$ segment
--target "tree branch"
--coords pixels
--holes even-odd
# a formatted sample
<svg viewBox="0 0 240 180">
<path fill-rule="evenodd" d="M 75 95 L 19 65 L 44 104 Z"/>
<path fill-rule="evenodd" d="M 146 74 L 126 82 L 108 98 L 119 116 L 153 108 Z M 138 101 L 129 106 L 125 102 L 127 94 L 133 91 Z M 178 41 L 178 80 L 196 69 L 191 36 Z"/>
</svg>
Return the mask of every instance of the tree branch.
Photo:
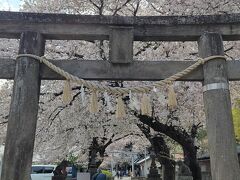
<svg viewBox="0 0 240 180">
<path fill-rule="evenodd" d="M 149 117 L 145 115 L 141 115 L 135 114 L 139 119 L 141 122 L 149 126 L 154 130 L 158 132 L 160 132 L 168 136 L 172 139 L 179 143 L 180 145 L 185 146 L 190 144 L 193 146 L 194 146 L 192 138 L 186 131 L 175 126 L 171 125 L 164 124 L 158 121 L 158 120 L 151 117 Z"/>
<path fill-rule="evenodd" d="M 133 0 L 126 0 L 125 3 L 123 3 L 119 8 L 118 5 L 116 5 L 115 10 L 113 13 L 113 16 L 117 15 L 118 11 L 119 11 L 130 2 Z"/>
<path fill-rule="evenodd" d="M 0 122 L 0 125 L 3 125 L 8 123 L 8 121 L 2 121 L 4 122 Z"/>
<path fill-rule="evenodd" d="M 139 0 L 137 3 L 136 7 L 135 7 L 133 12 L 133 16 L 137 16 L 137 12 L 138 12 L 141 0 Z"/>
<path fill-rule="evenodd" d="M 107 61 L 107 58 L 105 54 L 104 47 L 104 41 L 102 40 L 100 40 L 99 45 L 99 50 L 100 58 L 101 56 L 102 60 Z"/>
<path fill-rule="evenodd" d="M 165 13 L 164 12 L 160 10 L 153 5 L 153 3 L 150 3 L 151 7 L 157 12 L 161 14 L 161 15 Z"/>
<path fill-rule="evenodd" d="M 100 7 L 98 5 L 91 0 L 89 0 L 92 5 L 95 6 L 99 11 Z"/>
<path fill-rule="evenodd" d="M 63 106 L 59 106 L 54 109 L 52 113 L 48 116 L 48 120 L 50 120 L 50 122 L 47 128 L 45 129 L 48 130 L 50 128 L 54 121 L 66 107 L 70 105 L 70 107 L 75 100 L 80 94 L 82 92 L 77 92 L 73 97 L 73 98 L 70 102 L 69 104 Z M 43 128 L 38 131 L 40 132 L 46 127 L 43 127 Z"/>
</svg>

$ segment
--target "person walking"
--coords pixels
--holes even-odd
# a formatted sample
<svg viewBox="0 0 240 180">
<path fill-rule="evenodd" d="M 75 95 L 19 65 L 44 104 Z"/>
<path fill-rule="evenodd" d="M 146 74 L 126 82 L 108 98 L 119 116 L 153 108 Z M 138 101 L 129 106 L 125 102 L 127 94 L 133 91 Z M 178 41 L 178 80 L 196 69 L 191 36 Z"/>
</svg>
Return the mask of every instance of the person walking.
<svg viewBox="0 0 240 180">
<path fill-rule="evenodd" d="M 107 179 L 106 175 L 102 173 L 100 169 L 98 169 L 96 174 L 93 175 L 92 180 L 106 180 Z"/>
<path fill-rule="evenodd" d="M 54 176 L 53 175 L 52 180 L 65 180 L 67 176 L 67 171 L 66 169 L 69 163 L 67 162 L 69 161 L 63 160 L 56 168 L 53 172 Z"/>
</svg>

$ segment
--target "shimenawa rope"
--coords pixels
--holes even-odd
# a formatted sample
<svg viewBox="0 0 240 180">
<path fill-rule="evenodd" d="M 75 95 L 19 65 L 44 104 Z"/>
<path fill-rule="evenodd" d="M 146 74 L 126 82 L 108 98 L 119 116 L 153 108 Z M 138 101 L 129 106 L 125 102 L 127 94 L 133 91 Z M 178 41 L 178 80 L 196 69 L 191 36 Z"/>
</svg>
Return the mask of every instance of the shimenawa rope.
<svg viewBox="0 0 240 180">
<path fill-rule="evenodd" d="M 116 87 L 111 87 L 103 85 L 98 85 L 94 83 L 75 76 L 71 74 L 56 66 L 44 57 L 40 57 L 32 54 L 20 54 L 16 57 L 18 58 L 23 57 L 29 57 L 38 60 L 42 63 L 43 63 L 51 69 L 62 76 L 66 78 L 66 80 L 70 80 L 70 81 L 78 83 L 85 86 L 90 89 L 95 90 L 102 91 L 102 92 L 106 91 L 113 94 L 119 94 L 117 95 L 123 94 L 127 94 L 131 91 L 133 93 L 147 93 L 153 89 L 153 87 L 161 87 L 165 85 L 168 85 L 177 80 L 183 77 L 191 72 L 199 66 L 205 63 L 210 60 L 217 59 L 227 59 L 223 56 L 212 56 L 202 59 L 201 58 L 197 60 L 194 64 L 179 72 L 163 80 L 156 82 L 152 85 L 141 86 L 137 87 L 124 88 Z"/>
<path fill-rule="evenodd" d="M 147 93 L 148 93 L 155 88 L 161 87 L 167 84 L 169 88 L 168 97 L 168 109 L 173 110 L 177 105 L 177 101 L 173 86 L 173 82 L 188 74 L 202 64 L 203 64 L 210 60 L 217 59 L 227 59 L 223 56 L 212 56 L 202 59 L 198 59 L 195 63 L 183 70 L 163 80 L 156 82 L 152 85 L 141 86 L 135 87 L 125 88 L 115 87 L 111 87 L 103 85 L 99 85 L 89 81 L 83 79 L 73 75 L 56 66 L 44 57 L 40 57 L 32 54 L 21 54 L 17 56 L 17 58 L 24 57 L 29 57 L 38 60 L 43 63 L 51 69 L 62 76 L 66 78 L 65 84 L 63 92 L 63 100 L 66 104 L 70 103 L 72 99 L 70 81 L 79 83 L 83 89 L 84 86 L 90 89 L 92 93 L 91 92 L 90 100 L 89 111 L 93 113 L 97 113 L 98 111 L 97 91 L 106 92 L 110 93 L 117 96 L 116 117 L 121 118 L 126 116 L 124 105 L 124 102 L 122 101 L 122 97 L 124 94 L 139 93 L 143 94 L 141 102 L 141 114 L 151 116 L 151 108 L 150 99 Z M 82 88 L 80 91 L 84 91 Z M 84 99 L 81 100 L 84 101 Z"/>
</svg>

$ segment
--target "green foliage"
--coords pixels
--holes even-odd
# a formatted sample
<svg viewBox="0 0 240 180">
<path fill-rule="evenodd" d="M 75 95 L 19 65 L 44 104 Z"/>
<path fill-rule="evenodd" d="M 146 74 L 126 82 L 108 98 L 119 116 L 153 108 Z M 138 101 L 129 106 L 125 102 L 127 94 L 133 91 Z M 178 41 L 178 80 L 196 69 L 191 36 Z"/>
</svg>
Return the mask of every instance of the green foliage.
<svg viewBox="0 0 240 180">
<path fill-rule="evenodd" d="M 76 166 L 78 157 L 72 153 L 70 153 L 67 157 L 67 161 L 71 164 L 73 165 L 74 163 Z"/>
<path fill-rule="evenodd" d="M 79 172 L 85 172 L 85 170 L 88 169 L 81 164 L 75 164 L 76 167 Z"/>
<path fill-rule="evenodd" d="M 240 143 L 240 100 L 237 100 L 235 106 L 232 110 L 233 118 L 234 129 L 237 142 Z"/>
<path fill-rule="evenodd" d="M 196 137 L 199 141 L 204 140 L 207 136 L 207 132 L 205 128 L 200 128 L 197 133 Z"/>
<path fill-rule="evenodd" d="M 72 153 L 70 153 L 67 157 L 66 159 L 69 163 L 69 165 L 74 165 L 78 171 L 83 172 L 85 171 L 83 170 L 87 168 L 82 164 L 80 164 L 76 161 L 78 160 L 78 156 L 77 156 Z"/>
</svg>

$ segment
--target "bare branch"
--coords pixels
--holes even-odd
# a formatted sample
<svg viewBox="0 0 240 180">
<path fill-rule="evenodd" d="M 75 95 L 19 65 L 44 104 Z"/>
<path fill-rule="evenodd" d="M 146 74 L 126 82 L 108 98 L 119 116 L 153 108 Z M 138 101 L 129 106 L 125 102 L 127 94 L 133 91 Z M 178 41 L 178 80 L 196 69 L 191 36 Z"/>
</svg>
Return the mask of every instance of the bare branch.
<svg viewBox="0 0 240 180">
<path fill-rule="evenodd" d="M 134 55 L 134 56 L 138 56 L 139 55 L 145 51 L 146 51 L 147 48 L 151 47 L 152 43 L 151 42 L 147 42 L 144 46 L 139 49 Z"/>
<path fill-rule="evenodd" d="M 4 122 L 0 122 L 0 125 L 3 125 L 8 123 L 8 121 L 2 121 Z"/>
<path fill-rule="evenodd" d="M 49 95 L 53 94 L 55 96 L 47 101 L 48 102 L 50 102 L 56 99 L 57 97 L 62 95 L 63 93 L 63 91 L 59 91 L 61 92 L 49 93 L 40 93 L 41 96 Z M 71 90 L 80 90 L 81 88 L 81 86 L 76 86 L 71 88 L 73 89 Z"/>
<path fill-rule="evenodd" d="M 225 53 L 234 49 L 234 47 L 232 46 L 224 50 Z"/>
<path fill-rule="evenodd" d="M 2 113 L 0 116 L 4 119 L 8 119 L 9 115 L 9 114 L 4 116 Z"/>
<path fill-rule="evenodd" d="M 138 12 L 141 0 L 139 0 L 137 3 L 136 7 L 135 7 L 133 12 L 133 16 L 137 16 L 137 12 Z"/>
<path fill-rule="evenodd" d="M 117 138 L 114 140 L 112 141 L 114 142 L 118 141 L 130 135 L 134 135 L 137 136 L 142 137 L 142 134 L 136 133 L 128 133 L 130 134 L 126 134 L 118 138 Z"/>
<path fill-rule="evenodd" d="M 163 12 L 154 6 L 153 3 L 150 3 L 151 7 L 157 12 L 161 14 L 164 14 L 164 12 Z"/>
<path fill-rule="evenodd" d="M 48 120 L 50 120 L 50 122 L 47 128 L 47 130 L 50 128 L 56 118 L 59 117 L 60 113 L 67 107 L 70 105 L 71 106 L 72 104 L 80 94 L 82 92 L 77 92 L 73 97 L 73 98 L 69 104 L 63 106 L 59 106 L 55 108 L 51 114 L 49 115 Z M 38 131 L 40 132 L 46 127 L 43 127 L 43 128 Z"/>
<path fill-rule="evenodd" d="M 105 52 L 103 48 L 104 44 L 102 43 L 105 41 L 101 40 L 100 39 L 99 48 L 99 52 L 100 56 L 102 59 L 103 60 L 107 61 L 107 56 L 106 58 Z"/>
<path fill-rule="evenodd" d="M 104 1 L 105 0 L 100 0 L 101 4 L 99 10 L 99 15 L 103 15 Z"/>
<path fill-rule="evenodd" d="M 98 5 L 91 0 L 89 0 L 92 5 L 93 3 L 93 7 L 94 5 L 99 11 L 100 7 Z"/>
<path fill-rule="evenodd" d="M 125 3 L 123 3 L 119 8 L 117 4 L 113 13 L 113 16 L 117 15 L 118 12 L 130 2 L 133 0 L 126 0 Z"/>
<path fill-rule="evenodd" d="M 89 1 L 93 6 L 97 8 L 99 15 L 103 15 L 104 1 L 105 0 L 100 0 L 100 5 L 97 5 L 93 0 L 89 0 Z"/>
<path fill-rule="evenodd" d="M 234 47 L 232 46 L 224 50 L 225 53 L 234 49 Z M 193 53 L 189 53 L 189 55 L 197 55 L 199 53 L 197 52 L 191 52 Z M 227 54 L 226 53 L 226 55 L 227 55 Z"/>
</svg>

